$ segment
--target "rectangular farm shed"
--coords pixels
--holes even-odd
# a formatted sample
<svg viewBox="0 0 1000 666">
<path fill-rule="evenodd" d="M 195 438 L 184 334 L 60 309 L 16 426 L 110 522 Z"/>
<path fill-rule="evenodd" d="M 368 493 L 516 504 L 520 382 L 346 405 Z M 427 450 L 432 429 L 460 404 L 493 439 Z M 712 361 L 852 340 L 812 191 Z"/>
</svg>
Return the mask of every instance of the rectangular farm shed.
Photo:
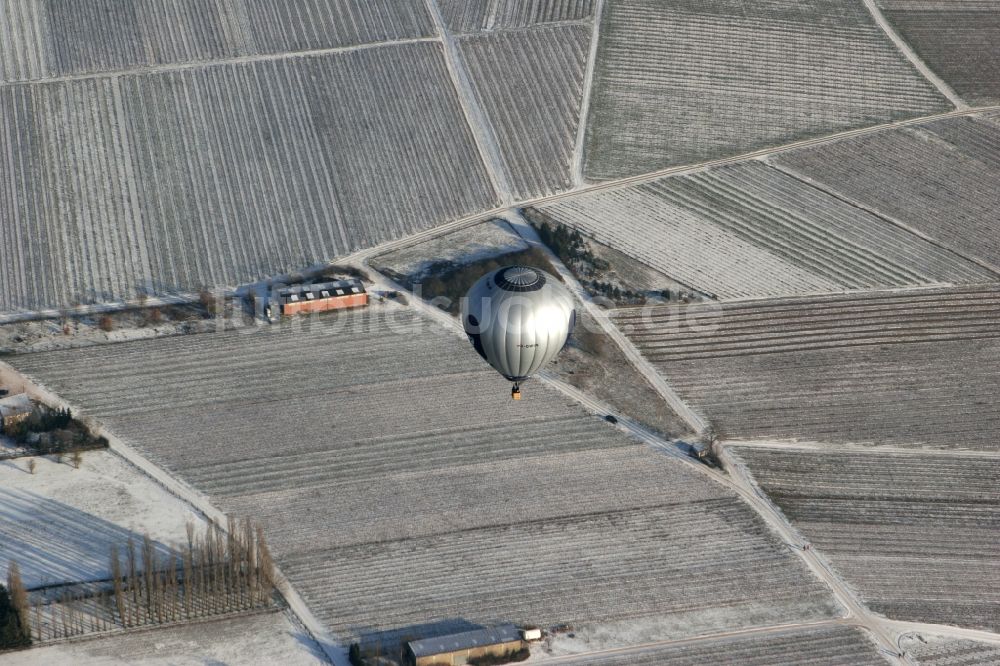
<svg viewBox="0 0 1000 666">
<path fill-rule="evenodd" d="M 368 297 L 362 282 L 355 280 L 340 280 L 324 283 L 300 285 L 280 289 L 277 294 L 281 314 L 286 315 L 320 312 L 337 309 L 357 307 L 367 305 Z"/>
<path fill-rule="evenodd" d="M 503 655 L 511 651 L 519 650 L 524 646 L 519 629 L 515 626 L 510 624 L 489 628 L 485 628 L 433 638 L 411 641 L 406 646 L 406 658 L 409 666 L 422 666 L 441 665 L 456 666 L 467 663 L 469 659 L 489 655 Z"/>
</svg>

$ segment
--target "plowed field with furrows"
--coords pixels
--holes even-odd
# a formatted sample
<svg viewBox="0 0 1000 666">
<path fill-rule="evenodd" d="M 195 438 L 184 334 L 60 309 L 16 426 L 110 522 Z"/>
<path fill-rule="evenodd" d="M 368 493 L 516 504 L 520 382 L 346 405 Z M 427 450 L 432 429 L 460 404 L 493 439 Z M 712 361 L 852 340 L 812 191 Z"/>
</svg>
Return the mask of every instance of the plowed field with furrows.
<svg viewBox="0 0 1000 666">
<path fill-rule="evenodd" d="M 41 0 L 0 0 L 0 82 L 33 80 L 68 75 L 108 72 L 247 56 L 329 48 L 428 36 L 432 33 L 430 19 L 423 4 L 385 0 L 299 0 L 290 3 L 284 0 L 75 0 L 66 3 Z"/>
<path fill-rule="evenodd" d="M 331 259 L 350 250 L 381 243 L 493 205 L 496 201 L 447 73 L 439 45 L 420 43 L 320 56 L 211 66 L 161 73 L 4 88 L 0 96 L 10 121 L 1 132 L 9 139 L 0 167 L 11 187 L 0 193 L 0 213 L 12 220 L 12 229 L 0 239 L 0 258 L 13 287 L 0 294 L 2 310 L 59 306 L 86 300 L 106 301 L 133 296 L 141 289 L 158 293 L 251 282 Z"/>
<path fill-rule="evenodd" d="M 723 492 L 678 469 L 660 454 L 640 445 L 625 446 L 612 439 L 596 440 L 592 433 L 603 430 L 592 422 L 578 418 L 590 431 L 573 433 L 564 419 L 547 425 L 553 434 L 546 438 L 539 423 L 521 451 L 503 448 L 502 441 L 525 434 L 524 429 L 494 429 L 488 441 L 465 443 L 457 437 L 436 439 L 436 453 L 429 455 L 430 443 L 420 446 L 421 435 L 396 437 L 394 449 L 360 444 L 311 455 L 324 471 L 311 471 L 300 456 L 299 476 L 291 484 L 286 469 L 259 471 L 248 470 L 249 463 L 226 465 L 224 470 L 234 482 L 223 490 L 186 471 L 192 483 L 224 497 L 227 510 L 255 516 L 261 504 L 269 505 L 269 538 L 283 553 L 424 536 L 511 524 L 530 506 L 530 520 L 541 521 L 577 513 L 582 508 L 593 514 L 718 498 Z M 393 465 L 380 465 L 351 454 L 353 448 L 364 448 L 371 459 L 377 452 L 396 461 Z M 324 494 L 324 511 L 314 511 L 317 493 Z M 328 529 L 331 515 L 336 515 L 336 530 Z M 241 484 L 234 479 L 240 472 L 245 475 Z M 323 493 L 328 487 L 336 487 L 336 493 Z M 284 476 L 281 486 L 273 481 Z M 350 458 L 344 464 L 335 459 Z"/>
<path fill-rule="evenodd" d="M 837 442 L 873 442 L 995 449 L 1000 417 L 990 406 L 1000 386 L 996 306 L 992 289 L 972 296 L 959 290 L 953 295 L 955 307 L 934 293 L 897 303 L 872 293 L 876 307 L 859 306 L 854 297 L 830 300 L 795 299 L 787 305 L 792 311 L 783 313 L 782 302 L 762 302 L 760 315 L 753 311 L 755 303 L 742 304 L 747 310 L 733 310 L 732 330 L 725 315 L 707 314 L 702 321 L 694 310 L 652 309 L 657 324 L 642 323 L 640 310 L 617 316 L 630 318 L 637 344 L 680 394 L 725 434 L 735 437 L 797 438 Z M 677 350 L 670 346 L 677 335 Z"/>
<path fill-rule="evenodd" d="M 993 458 L 958 457 L 880 452 L 779 450 L 741 446 L 734 449 L 748 464 L 759 485 L 862 595 L 873 609 L 898 619 L 975 627 L 995 631 L 999 625 L 996 610 L 1000 605 L 1000 564 L 996 557 L 996 545 L 1000 537 L 1000 461 Z"/>
<path fill-rule="evenodd" d="M 924 62 L 968 103 L 983 105 L 1000 103 L 1000 4 L 995 0 L 976 1 L 962 0 L 943 2 L 923 2 L 911 0 L 877 0 L 888 20 Z"/>
<path fill-rule="evenodd" d="M 93 299 L 106 300 L 133 293 L 150 279 L 150 248 L 129 189 L 126 168 L 129 138 L 117 122 L 117 83 L 103 78 L 37 86 L 0 86 L 0 194 L 0 311 L 61 305 Z"/>
<path fill-rule="evenodd" d="M 607 4 L 602 22 L 592 104 L 588 120 L 584 171 L 589 180 L 601 181 L 742 153 L 795 140 L 949 109 L 947 102 L 903 57 L 874 21 L 861 0 L 782 1 L 750 5 L 734 0 L 706 3 L 699 0 L 665 3 L 629 0 Z"/>
<path fill-rule="evenodd" d="M 696 627 L 733 628 L 828 617 L 836 612 L 831 597 L 742 502 L 688 468 L 636 442 L 547 387 L 529 382 L 520 403 L 509 400 L 508 387 L 457 336 L 397 306 L 373 308 L 247 331 L 179 337 L 12 357 L 16 366 L 95 417 L 159 465 L 207 496 L 223 511 L 252 516 L 263 524 L 279 564 L 316 613 L 341 635 L 385 641 L 420 623 L 426 636 L 487 618 L 548 622 L 655 616 L 686 636 Z"/>
<path fill-rule="evenodd" d="M 656 362 L 853 347 L 939 340 L 972 340 L 1000 337 L 1000 287 L 986 286 L 898 294 L 890 292 L 699 305 L 683 307 L 625 308 L 614 313 L 614 319 L 649 360 Z"/>
<path fill-rule="evenodd" d="M 754 161 L 683 176 L 671 177 L 631 188 L 585 195 L 538 208 L 545 214 L 665 272 L 680 281 L 723 298 L 783 295 L 942 283 L 987 282 L 999 275 L 949 250 L 936 245 L 876 215 L 849 204 L 783 172 Z"/>
<path fill-rule="evenodd" d="M 538 208 L 555 221 L 580 230 L 600 242 L 624 253 L 684 284 L 722 299 L 781 294 L 790 294 L 841 290 L 836 283 L 816 275 L 720 227 L 703 212 L 680 206 L 666 199 L 653 189 L 643 186 L 580 195 Z"/>
<path fill-rule="evenodd" d="M 983 162 L 989 169 L 1000 170 L 1000 129 L 988 115 L 946 119 L 919 125 L 922 131 L 933 135 L 953 145 L 965 156 Z"/>
<path fill-rule="evenodd" d="M 515 516 L 510 525 L 299 554 L 288 558 L 284 566 L 309 604 L 338 635 L 384 640 L 405 634 L 417 625 L 432 624 L 439 633 L 460 621 L 487 624 L 503 619 L 551 624 L 561 622 L 577 623 L 660 615 L 681 615 L 716 608 L 753 614 L 754 608 L 782 614 L 795 607 L 807 617 L 823 616 L 832 610 L 821 585 L 803 578 L 797 566 L 790 566 L 785 549 L 743 504 L 726 498 L 686 504 L 606 513 L 569 515 L 557 520 L 534 521 Z M 412 603 L 399 603 L 401 593 Z"/>
<path fill-rule="evenodd" d="M 862 631 L 847 627 L 801 629 L 787 633 L 739 637 L 645 650 L 640 653 L 620 656 L 604 655 L 598 660 L 592 657 L 568 662 L 580 666 L 587 664 L 600 664 L 604 666 L 704 666 L 708 664 L 730 663 L 745 666 L 799 666 L 806 664 L 813 666 L 883 666 L 886 662 L 877 652 L 873 643 Z"/>
<path fill-rule="evenodd" d="M 907 645 L 908 652 L 917 659 L 920 666 L 993 666 L 1000 662 L 1000 645 L 994 644 L 960 640 L 947 640 L 939 638 L 933 638 L 925 642 L 912 642 Z"/>
<path fill-rule="evenodd" d="M 985 156 L 995 154 L 1000 128 L 983 122 L 975 135 L 967 134 L 953 144 L 944 139 L 943 120 L 930 125 L 928 130 L 918 127 L 882 132 L 785 153 L 771 158 L 772 162 L 805 177 L 846 200 L 859 203 L 922 233 L 943 246 L 1000 267 L 1000 237 L 996 211 L 1000 206 L 1000 190 L 996 187 L 1000 174 L 995 158 Z M 964 119 L 952 119 L 948 124 L 965 125 Z"/>
<path fill-rule="evenodd" d="M 527 31 L 502 32 L 466 37 L 459 41 L 460 51 L 469 71 L 477 101 L 486 114 L 497 137 L 515 195 L 523 199 L 554 193 L 572 186 L 570 168 L 579 118 L 583 79 L 590 39 L 591 27 L 575 25 L 563 27 L 543 27 Z"/>
<path fill-rule="evenodd" d="M 520 28 L 549 23 L 584 20 L 593 14 L 594 0 L 437 0 L 447 27 L 453 32 L 462 34 L 513 28 Z"/>
</svg>

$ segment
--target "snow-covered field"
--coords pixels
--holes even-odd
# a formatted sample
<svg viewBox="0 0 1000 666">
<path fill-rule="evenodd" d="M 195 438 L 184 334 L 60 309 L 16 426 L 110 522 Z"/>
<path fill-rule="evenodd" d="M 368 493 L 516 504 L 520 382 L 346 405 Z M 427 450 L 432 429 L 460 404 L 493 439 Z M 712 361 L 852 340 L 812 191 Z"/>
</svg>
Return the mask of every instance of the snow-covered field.
<svg viewBox="0 0 1000 666">
<path fill-rule="evenodd" d="M 287 612 L 273 612 L 244 617 L 204 622 L 173 627 L 139 631 L 3 654 L 3 666 L 38 666 L 42 664 L 72 664 L 82 666 L 201 666 L 215 665 L 250 666 L 313 666 L 328 663 L 321 655 L 315 641 L 290 618 Z"/>
<path fill-rule="evenodd" d="M 996 632 L 1000 629 L 1000 561 L 997 557 L 1000 540 L 1000 458 L 965 454 L 957 456 L 911 452 L 827 448 L 790 449 L 755 447 L 751 444 L 733 448 L 735 458 L 745 461 L 758 484 L 811 543 L 828 558 L 843 577 L 858 590 L 871 609 L 894 619 L 954 625 Z"/>
<path fill-rule="evenodd" d="M 28 458 L 0 461 L 0 579 L 5 579 L 9 560 L 17 560 L 26 585 L 30 587 L 55 583 L 101 579 L 109 576 L 109 547 L 114 544 L 124 545 L 130 535 L 139 544 L 147 532 L 155 542 L 175 547 L 187 542 L 185 524 L 190 521 L 201 527 L 201 518 L 186 505 L 115 454 L 105 451 L 84 452 L 80 469 L 43 457 L 35 457 L 35 474 L 28 473 Z"/>
<path fill-rule="evenodd" d="M 1000 242 L 996 212 L 1000 206 L 1000 190 L 995 186 L 1000 178 L 1000 126 L 983 119 L 953 118 L 792 151 L 770 158 L 770 162 L 803 178 L 840 197 L 914 229 L 939 244 L 992 266 L 994 271 L 1000 270 Z"/>
<path fill-rule="evenodd" d="M 871 640 L 861 631 L 848 627 L 810 627 L 783 631 L 705 640 L 640 650 L 626 655 L 602 654 L 559 662 L 581 666 L 705 666 L 711 664 L 738 664 L 742 666 L 858 666 L 884 666 L 887 662 L 880 656 Z M 545 645 L 558 655 L 561 647 L 579 642 L 561 635 Z M 643 645 L 642 634 L 633 635 L 632 645 Z M 591 642 L 585 645 L 590 650 L 602 649 Z M 631 627 L 621 627 L 619 631 L 628 634 Z"/>
<path fill-rule="evenodd" d="M 469 71 L 474 93 L 495 131 L 515 196 L 524 199 L 550 194 L 569 188 L 573 184 L 570 171 L 578 126 L 583 83 L 591 34 L 591 25 L 543 26 L 532 30 L 480 34 L 461 38 L 458 44 Z"/>
<path fill-rule="evenodd" d="M 983 643 L 966 640 L 958 640 L 937 636 L 931 636 L 921 635 L 923 640 L 908 638 L 904 645 L 910 655 L 915 657 L 919 666 L 994 666 L 1000 662 L 1000 645 L 992 643 Z"/>
<path fill-rule="evenodd" d="M 495 376 L 458 336 L 405 310 L 356 311 L 243 333 L 206 334 L 13 357 L 13 362 L 69 401 L 85 409 L 146 456 L 207 495 L 220 509 L 261 520 L 279 565 L 314 612 L 341 638 L 360 637 L 370 643 L 387 642 L 404 635 L 446 632 L 475 623 L 510 621 L 588 624 L 650 617 L 659 636 L 831 617 L 840 612 L 826 590 L 742 502 L 687 467 L 628 439 L 621 432 L 543 385 L 528 383 L 521 402 L 510 401 L 508 384 Z"/>
<path fill-rule="evenodd" d="M 509 223 L 501 219 L 496 219 L 476 225 L 417 244 L 409 245 L 393 252 L 377 256 L 373 261 L 373 265 L 404 275 L 418 275 L 430 265 L 439 261 L 451 261 L 457 263 L 469 263 L 485 258 L 526 249 L 528 247 L 524 240 L 514 232 Z"/>
<path fill-rule="evenodd" d="M 299 0 L 294 3 L 271 0 L 207 0 L 195 2 L 152 0 L 76 0 L 66 3 L 48 3 L 35 0 L 3 0 L 4 20 L 0 22 L 0 82 L 33 80 L 55 76 L 101 72 L 335 47 L 428 36 L 432 30 L 430 18 L 421 3 L 374 0 L 347 2 L 340 0 Z"/>
<path fill-rule="evenodd" d="M 989 0 L 876 0 L 886 17 L 922 60 L 966 102 L 977 105 L 997 104 L 1000 100 L 1000 21 L 997 11 L 997 2 Z"/>
<path fill-rule="evenodd" d="M 684 399 L 706 416 L 720 433 L 730 437 L 799 439 L 836 442 L 879 442 L 899 445 L 997 450 L 1000 414 L 989 407 L 1000 388 L 998 365 L 1000 345 L 1000 291 L 994 286 L 854 294 L 642 309 L 621 309 L 614 320 Z"/>
<path fill-rule="evenodd" d="M 233 286 L 300 269 L 494 206 L 496 201 L 437 43 L 408 43 L 345 52 L 215 64 L 197 67 L 0 87 L 0 179 L 10 187 L 0 202 L 0 215 L 7 221 L 0 243 L 0 312 L 134 298 L 140 289 L 163 294 L 209 286 Z"/>
<path fill-rule="evenodd" d="M 585 232 L 599 242 L 623 252 L 689 286 L 726 299 L 883 288 L 941 283 L 977 283 L 995 279 L 998 275 L 948 249 L 932 243 L 885 220 L 756 160 L 626 188 L 586 194 L 537 207 L 549 218 Z"/>
<path fill-rule="evenodd" d="M 781 0 L 762 2 L 683 0 L 668 2 L 621 0 L 605 4 L 587 133 L 584 169 L 588 179 L 599 181 L 733 155 L 809 137 L 950 109 L 945 99 L 921 77 L 876 24 L 861 0 Z"/>
<path fill-rule="evenodd" d="M 592 15 L 595 3 L 593 0 L 436 0 L 446 24 L 451 31 L 462 34 L 509 29 L 523 28 L 551 23 L 581 21 L 586 19 Z"/>
</svg>

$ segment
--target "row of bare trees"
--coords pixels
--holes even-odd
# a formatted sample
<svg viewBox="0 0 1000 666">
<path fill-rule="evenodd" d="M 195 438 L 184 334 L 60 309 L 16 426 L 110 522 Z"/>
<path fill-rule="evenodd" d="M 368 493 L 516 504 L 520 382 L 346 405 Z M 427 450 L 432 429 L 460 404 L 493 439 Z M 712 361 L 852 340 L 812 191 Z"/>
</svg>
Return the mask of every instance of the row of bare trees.
<svg viewBox="0 0 1000 666">
<path fill-rule="evenodd" d="M 259 608 L 271 603 L 274 580 L 274 565 L 261 528 L 246 520 L 241 523 L 231 518 L 226 530 L 215 524 L 209 524 L 202 535 L 196 534 L 194 526 L 189 523 L 187 548 L 178 551 L 159 552 L 147 535 L 139 547 L 130 539 L 124 547 L 124 564 L 119 547 L 112 547 L 110 558 L 115 621 L 123 627 L 162 623 Z"/>
<path fill-rule="evenodd" d="M 247 520 L 240 522 L 230 517 L 226 528 L 210 522 L 200 534 L 191 523 L 187 530 L 187 545 L 179 550 L 162 548 L 145 535 L 139 544 L 130 537 L 125 544 L 112 545 L 109 555 L 111 581 L 66 586 L 62 589 L 27 592 L 21 583 L 16 563 L 11 562 L 9 580 L 10 597 L 27 635 L 41 641 L 103 631 L 186 621 L 198 618 L 266 608 L 274 603 L 274 564 L 261 528 Z"/>
</svg>

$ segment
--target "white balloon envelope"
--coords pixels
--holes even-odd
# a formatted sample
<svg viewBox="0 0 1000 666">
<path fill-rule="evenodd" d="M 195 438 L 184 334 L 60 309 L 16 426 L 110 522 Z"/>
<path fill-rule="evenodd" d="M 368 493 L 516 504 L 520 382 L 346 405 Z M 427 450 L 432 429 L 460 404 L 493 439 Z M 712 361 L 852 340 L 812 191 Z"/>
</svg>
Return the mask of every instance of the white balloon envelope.
<svg viewBox="0 0 1000 666">
<path fill-rule="evenodd" d="M 486 274 L 473 285 L 462 305 L 463 326 L 475 350 L 499 373 L 514 384 L 512 395 L 516 400 L 520 397 L 519 384 L 534 374 L 543 366 L 553 360 L 565 344 L 575 324 L 575 312 L 571 295 L 557 279 L 542 270 L 524 266 L 508 266 Z"/>
</svg>

